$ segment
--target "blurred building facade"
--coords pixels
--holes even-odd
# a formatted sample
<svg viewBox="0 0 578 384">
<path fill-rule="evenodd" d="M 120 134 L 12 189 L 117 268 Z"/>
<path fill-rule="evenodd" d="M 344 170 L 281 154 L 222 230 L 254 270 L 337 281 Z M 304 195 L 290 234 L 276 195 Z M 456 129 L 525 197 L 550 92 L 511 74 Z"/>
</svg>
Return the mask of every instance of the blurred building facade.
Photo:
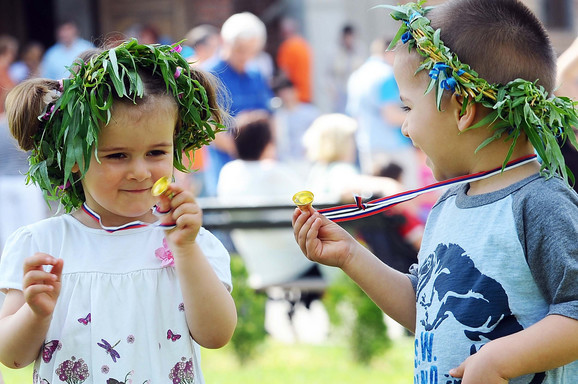
<svg viewBox="0 0 578 384">
<path fill-rule="evenodd" d="M 394 4 L 407 1 L 387 0 L 0 0 L 0 33 L 12 34 L 23 43 L 32 40 L 40 41 L 47 47 L 55 42 L 54 31 L 59 22 L 66 19 L 73 19 L 78 22 L 82 37 L 99 44 L 102 40 L 118 32 L 125 32 L 136 26 L 153 26 L 165 41 L 177 41 L 183 38 L 188 30 L 201 23 L 208 23 L 219 27 L 231 14 L 244 11 L 253 12 L 264 21 L 268 29 L 268 41 L 266 49 L 274 58 L 281 39 L 279 31 L 279 22 L 282 15 L 291 15 L 300 22 L 303 36 L 311 43 L 314 53 L 314 102 L 323 110 L 327 110 L 328 103 L 324 96 L 324 73 L 330 64 L 332 53 L 338 43 L 341 29 L 346 23 L 354 25 L 358 33 L 359 43 L 367 47 L 373 38 L 392 36 L 399 25 L 390 19 L 385 9 L 371 9 L 380 4 Z M 578 0 L 522 0 L 539 16 L 548 29 L 557 52 L 561 53 L 576 36 L 576 21 L 578 17 Z M 446 0 L 431 0 L 426 4 L 433 5 L 441 3 Z"/>
</svg>

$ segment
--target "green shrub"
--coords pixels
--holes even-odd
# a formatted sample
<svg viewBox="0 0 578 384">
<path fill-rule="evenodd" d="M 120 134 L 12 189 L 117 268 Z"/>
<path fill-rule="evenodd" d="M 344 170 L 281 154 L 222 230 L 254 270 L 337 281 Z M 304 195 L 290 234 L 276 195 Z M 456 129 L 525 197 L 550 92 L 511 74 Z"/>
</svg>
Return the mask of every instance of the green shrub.
<svg viewBox="0 0 578 384">
<path fill-rule="evenodd" d="M 266 337 L 266 333 L 264 325 L 265 321 L 265 307 L 267 298 L 265 294 L 257 292 L 248 285 L 248 276 L 242 259 L 237 255 L 232 255 L 231 260 L 231 269 L 234 287 L 232 294 L 236 305 L 238 320 L 235 332 L 232 338 L 231 343 L 236 356 L 239 362 L 243 364 L 252 359 L 256 354 L 259 348 L 264 342 Z"/>
<path fill-rule="evenodd" d="M 346 275 L 342 274 L 331 283 L 324 296 L 323 300 L 332 324 L 346 331 L 346 335 L 354 360 L 365 365 L 371 363 L 372 359 L 379 355 L 389 347 L 391 342 L 387 334 L 387 327 L 384 321 L 384 315 L 380 308 Z"/>
</svg>

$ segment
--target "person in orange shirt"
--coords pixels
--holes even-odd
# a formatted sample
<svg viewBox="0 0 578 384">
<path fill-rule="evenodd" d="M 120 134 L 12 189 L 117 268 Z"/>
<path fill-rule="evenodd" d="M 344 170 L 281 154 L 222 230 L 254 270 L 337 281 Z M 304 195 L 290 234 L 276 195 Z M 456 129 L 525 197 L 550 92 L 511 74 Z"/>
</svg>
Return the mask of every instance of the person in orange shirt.
<svg viewBox="0 0 578 384">
<path fill-rule="evenodd" d="M 310 103 L 312 99 L 311 84 L 312 58 L 311 50 L 308 42 L 299 34 L 297 21 L 289 17 L 281 19 L 281 32 L 284 37 L 284 41 L 280 44 L 277 55 L 277 63 L 279 67 L 287 76 L 295 86 L 297 90 L 300 102 Z"/>
</svg>

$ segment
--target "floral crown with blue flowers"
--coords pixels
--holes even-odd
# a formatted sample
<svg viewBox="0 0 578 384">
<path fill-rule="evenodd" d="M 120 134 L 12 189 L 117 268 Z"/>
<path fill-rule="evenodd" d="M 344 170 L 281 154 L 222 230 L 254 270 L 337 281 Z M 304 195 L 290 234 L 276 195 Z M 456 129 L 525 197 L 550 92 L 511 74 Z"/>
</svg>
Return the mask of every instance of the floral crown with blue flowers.
<svg viewBox="0 0 578 384">
<path fill-rule="evenodd" d="M 207 90 L 201 82 L 202 75 L 192 71 L 188 62 L 180 53 L 181 47 L 179 43 L 168 45 L 153 44 L 149 45 L 139 44 L 136 38 L 97 54 L 86 61 L 78 60 L 69 68 L 71 77 L 60 81 L 60 93 L 53 103 L 49 103 L 39 118 L 43 127 L 34 138 L 34 148 L 29 158 L 30 168 L 27 177 L 42 189 L 47 199 L 59 201 L 67 212 L 79 207 L 85 198 L 79 181 L 88 169 L 93 153 L 97 147 L 100 128 L 110 122 L 114 97 L 130 100 L 136 104 L 145 94 L 144 84 L 139 72 L 144 70 L 164 80 L 167 94 L 173 97 L 177 104 L 179 117 L 174 139 L 174 168 L 184 172 L 189 171 L 183 160 L 183 153 L 188 158 L 190 152 L 210 143 L 218 132 L 225 130 L 221 122 L 223 116 L 217 105 L 210 100 Z M 72 170 L 75 165 L 80 166 L 80 177 L 75 177 Z"/>
<path fill-rule="evenodd" d="M 503 163 L 503 168 L 509 162 L 518 139 L 522 132 L 526 134 L 542 161 L 541 170 L 546 177 L 550 177 L 557 173 L 574 184 L 574 176 L 565 163 L 560 147 L 568 140 L 578 149 L 578 144 L 572 126 L 578 126 L 578 116 L 574 106 L 578 104 L 569 98 L 550 96 L 546 90 L 535 82 L 520 79 L 516 79 L 506 84 L 490 84 L 482 78 L 468 65 L 459 61 L 458 57 L 444 44 L 440 37 L 440 29 L 434 30 L 425 14 L 434 7 L 421 7 L 426 2 L 422 0 L 416 3 L 409 3 L 397 6 L 383 5 L 378 7 L 392 9 L 391 15 L 394 20 L 403 21 L 401 26 L 391 43 L 388 49 L 392 49 L 400 41 L 408 46 L 410 50 L 414 48 L 424 58 L 416 72 L 427 70 L 430 78 L 425 94 L 435 89 L 437 109 L 441 111 L 441 101 L 445 90 L 463 96 L 462 114 L 470 101 L 477 102 L 493 111 L 469 129 L 490 125 L 495 133 L 477 147 L 476 152 L 495 140 L 502 138 L 512 141 L 509 151 Z"/>
</svg>

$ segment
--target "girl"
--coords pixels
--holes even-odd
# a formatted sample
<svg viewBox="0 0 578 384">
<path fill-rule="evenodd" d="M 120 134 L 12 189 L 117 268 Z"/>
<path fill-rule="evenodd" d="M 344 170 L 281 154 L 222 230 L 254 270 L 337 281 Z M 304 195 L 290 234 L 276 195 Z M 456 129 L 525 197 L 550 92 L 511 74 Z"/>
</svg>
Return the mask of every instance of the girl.
<svg viewBox="0 0 578 384">
<path fill-rule="evenodd" d="M 23 150 L 32 150 L 28 177 L 42 188 L 48 197 L 58 199 L 69 213 L 21 228 L 7 242 L 0 265 L 0 287 L 7 295 L 0 313 L 0 362 L 10 367 L 23 367 L 35 360 L 34 383 L 193 383 L 204 383 L 199 363 L 200 346 L 218 348 L 228 343 L 236 324 L 236 310 L 230 294 L 231 282 L 228 253 L 219 241 L 202 227 L 202 213 L 191 192 L 173 184 L 159 197 L 152 196 L 151 190 L 156 180 L 173 174 L 173 166 L 183 171 L 182 154 L 208 143 L 221 128 L 223 115 L 215 101 L 215 91 L 207 76 L 190 68 L 179 54 L 179 46 L 140 45 L 133 40 L 115 48 L 95 54 L 74 65 L 71 77 L 60 82 L 43 79 L 27 80 L 12 91 L 7 103 L 10 128 Z"/>
</svg>

